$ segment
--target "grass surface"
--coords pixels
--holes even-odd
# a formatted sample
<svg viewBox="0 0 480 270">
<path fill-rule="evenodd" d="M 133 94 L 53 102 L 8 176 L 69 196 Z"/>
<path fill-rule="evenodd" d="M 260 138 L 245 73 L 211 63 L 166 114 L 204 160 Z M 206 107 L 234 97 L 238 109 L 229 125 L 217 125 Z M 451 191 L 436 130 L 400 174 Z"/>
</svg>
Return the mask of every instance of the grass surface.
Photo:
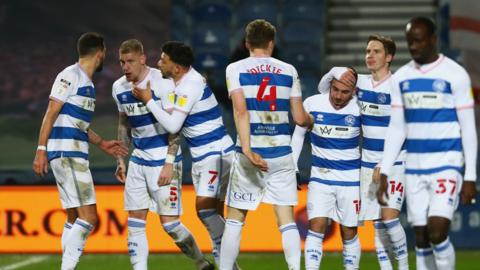
<svg viewBox="0 0 480 270">
<path fill-rule="evenodd" d="M 60 255 L 0 255 L 0 270 L 7 269 L 36 270 L 59 269 L 61 259 Z M 114 269 L 116 270 L 131 269 L 129 258 L 126 254 L 112 254 L 108 255 L 86 255 L 82 257 L 76 270 L 103 270 Z M 238 261 L 243 270 L 270 270 L 287 269 L 283 254 L 277 253 L 247 253 L 240 255 Z M 194 265 L 189 259 L 182 255 L 176 254 L 151 254 L 149 258 L 149 269 L 173 269 L 178 270 L 195 269 Z M 476 264 L 480 255 L 480 251 L 457 251 L 456 257 L 457 265 L 456 270 L 478 269 Z M 343 269 L 341 253 L 326 253 L 323 258 L 321 265 L 322 269 Z M 362 253 L 360 269 L 366 269 L 368 270 L 379 269 L 374 253 Z M 10 265 L 26 261 L 34 261 L 29 265 L 13 268 Z M 410 252 L 409 257 L 410 265 L 410 269 L 415 269 L 414 253 Z"/>
</svg>

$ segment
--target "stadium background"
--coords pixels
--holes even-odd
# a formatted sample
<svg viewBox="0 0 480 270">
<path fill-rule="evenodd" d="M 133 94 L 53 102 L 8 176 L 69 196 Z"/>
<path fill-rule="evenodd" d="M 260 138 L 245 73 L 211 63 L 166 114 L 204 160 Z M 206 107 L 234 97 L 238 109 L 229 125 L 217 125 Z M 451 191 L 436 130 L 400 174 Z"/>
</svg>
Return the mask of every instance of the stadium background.
<svg viewBox="0 0 480 270">
<path fill-rule="evenodd" d="M 52 174 L 43 179 L 34 176 L 31 168 L 39 127 L 47 105 L 50 88 L 57 73 L 77 60 L 75 46 L 78 36 L 85 31 L 96 31 L 106 35 L 107 55 L 103 71 L 94 77 L 97 93 L 97 103 L 92 128 L 106 138 L 116 137 L 117 111 L 111 95 L 111 85 L 122 74 L 118 61 L 118 46 L 124 39 L 137 38 L 144 43 L 149 65 L 155 67 L 159 56 L 161 44 L 170 39 L 181 40 L 193 46 L 196 58 L 195 67 L 205 75 L 223 108 L 225 122 L 230 133 L 235 137 L 231 108 L 225 87 L 224 71 L 227 64 L 246 55 L 242 47 L 244 23 L 256 18 L 265 18 L 276 25 L 278 31 L 275 56 L 294 65 L 300 73 L 304 98 L 316 93 L 316 85 L 324 72 L 334 65 L 352 65 L 364 73 L 363 54 L 366 38 L 371 32 L 392 36 L 397 43 L 398 51 L 392 70 L 396 69 L 409 59 L 403 34 L 404 25 L 412 15 L 425 15 L 435 19 L 439 28 L 439 48 L 445 54 L 464 64 L 471 74 L 475 89 L 480 87 L 478 71 L 468 65 L 480 58 L 474 45 L 480 31 L 480 22 L 474 20 L 480 5 L 468 0 L 443 1 L 429 0 L 241 0 L 227 1 L 203 0 L 142 1 L 86 0 L 79 2 L 55 0 L 39 1 L 17 0 L 2 0 L 0 6 L 0 253 L 14 253 L 59 252 L 58 236 L 63 220 Z M 91 146 L 90 164 L 95 181 L 106 198 L 103 208 L 104 229 L 118 230 L 117 240 L 106 244 L 101 232 L 97 234 L 98 244 L 87 244 L 87 251 L 124 253 L 122 227 L 127 217 L 122 211 L 121 187 L 114 178 L 115 162 Z M 280 240 L 269 208 L 262 208 L 260 212 L 249 216 L 251 239 L 242 242 L 242 251 L 280 251 Z M 452 224 L 452 238 L 456 247 L 476 250 L 480 248 L 480 206 L 461 209 Z M 185 218 L 205 250 L 209 248 L 206 232 L 193 214 L 192 189 L 186 187 L 184 204 L 187 213 Z M 177 250 L 158 229 L 158 221 L 152 216 L 149 225 L 151 239 L 161 239 L 152 248 L 153 252 Z M 299 163 L 304 183 L 309 174 L 309 143 L 307 140 Z M 373 247 L 371 230 L 364 228 L 362 245 L 370 251 Z M 297 221 L 304 230 L 306 219 L 304 210 L 301 204 L 297 209 Z M 184 183 L 191 183 L 189 157 L 184 161 Z M 341 248 L 334 226 L 329 251 Z M 265 232 L 258 231 L 256 224 L 266 226 L 272 222 Z M 258 241 L 267 234 L 272 239 L 266 242 Z M 300 196 L 305 196 L 305 187 Z M 414 245 L 410 237 L 409 246 Z M 408 235 L 413 235 L 409 228 Z"/>
</svg>

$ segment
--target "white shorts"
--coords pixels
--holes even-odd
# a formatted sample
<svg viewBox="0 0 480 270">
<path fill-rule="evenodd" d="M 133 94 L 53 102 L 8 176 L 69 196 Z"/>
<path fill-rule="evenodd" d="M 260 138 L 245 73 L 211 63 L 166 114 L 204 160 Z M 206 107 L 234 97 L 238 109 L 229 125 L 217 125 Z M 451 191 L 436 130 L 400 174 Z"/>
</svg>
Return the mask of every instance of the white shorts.
<svg viewBox="0 0 480 270">
<path fill-rule="evenodd" d="M 320 217 L 325 217 L 330 218 L 342 225 L 348 227 L 358 227 L 358 217 L 360 206 L 360 201 L 359 186 L 347 186 L 329 185 L 312 181 L 310 181 L 308 185 L 307 202 L 307 214 L 309 220 Z"/>
<path fill-rule="evenodd" d="M 130 161 L 127 173 L 127 178 L 125 184 L 124 201 L 125 199 L 125 210 L 136 210 L 149 209 L 161 215 L 178 216 L 182 214 L 181 197 L 181 181 L 182 163 L 180 162 L 174 164 L 174 171 L 172 180 L 170 185 L 162 186 L 158 186 L 158 179 L 163 166 L 148 166 L 140 165 Z"/>
<path fill-rule="evenodd" d="M 231 172 L 231 176 L 227 191 L 226 204 L 231 207 L 247 210 L 255 210 L 261 202 L 277 205 L 296 205 L 298 200 L 296 185 L 295 169 L 291 154 L 277 158 L 265 159 L 268 165 L 268 172 L 262 172 L 257 168 L 241 153 L 235 152 Z"/>
<path fill-rule="evenodd" d="M 388 186 L 387 190 L 388 194 L 387 206 L 383 207 L 378 202 L 376 195 L 378 188 L 378 184 L 374 183 L 372 179 L 374 169 L 365 167 L 361 167 L 361 182 L 360 186 L 361 206 L 359 217 L 359 220 L 374 220 L 381 219 L 381 208 L 389 208 L 401 211 L 402 206 L 405 194 L 404 190 L 405 184 L 404 166 L 402 165 L 392 166 L 392 173 L 387 182 Z"/>
<path fill-rule="evenodd" d="M 56 158 L 50 161 L 50 166 L 55 177 L 60 196 L 61 204 L 64 209 L 75 208 L 82 206 L 96 204 L 96 198 L 93 180 L 89 167 L 89 161 L 85 159 L 76 157 L 59 157 L 61 158 Z"/>
<path fill-rule="evenodd" d="M 230 151 L 231 152 L 221 155 L 213 155 L 192 164 L 192 180 L 196 192 L 196 196 L 199 196 L 219 199 L 221 201 L 225 201 L 226 189 L 227 189 L 234 152 Z"/>
<path fill-rule="evenodd" d="M 423 175 L 411 174 L 406 175 L 407 212 L 408 220 L 414 226 L 426 226 L 428 217 L 435 216 L 443 217 L 451 220 L 459 202 L 459 195 L 463 181 L 462 175 L 458 171 L 452 170 L 447 170 L 436 173 Z"/>
</svg>

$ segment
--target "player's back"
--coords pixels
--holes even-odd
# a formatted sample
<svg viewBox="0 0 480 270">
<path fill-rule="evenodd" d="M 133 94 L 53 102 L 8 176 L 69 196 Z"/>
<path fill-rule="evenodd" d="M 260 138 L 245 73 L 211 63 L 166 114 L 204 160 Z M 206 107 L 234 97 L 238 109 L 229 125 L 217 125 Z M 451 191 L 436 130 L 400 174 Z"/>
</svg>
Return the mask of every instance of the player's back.
<svg viewBox="0 0 480 270">
<path fill-rule="evenodd" d="M 227 79 L 230 92 L 239 89 L 243 89 L 243 93 L 245 97 L 247 109 L 250 117 L 250 124 L 251 146 L 254 151 L 258 153 L 264 158 L 273 158 L 283 156 L 291 153 L 290 142 L 290 131 L 288 114 L 290 109 L 290 97 L 301 97 L 301 92 L 297 72 L 293 66 L 272 57 L 250 57 L 231 64 L 227 68 Z M 237 137 L 237 149 L 240 150 L 242 145 Z"/>
<path fill-rule="evenodd" d="M 95 106 L 95 88 L 92 82 L 88 76 L 77 63 L 66 68 L 58 74 L 51 92 L 50 98 L 64 103 L 54 124 L 49 137 L 47 148 L 48 150 L 47 154 L 49 160 L 59 157 L 79 157 L 88 159 L 88 130 L 93 114 Z"/>
<path fill-rule="evenodd" d="M 204 77 L 193 68 L 191 68 L 178 83 L 175 89 L 176 101 L 175 108 L 188 114 L 183 126 L 182 132 L 189 146 L 192 157 L 192 161 L 197 162 L 209 156 L 217 154 L 225 153 L 233 149 L 233 143 L 224 126 L 221 109 L 211 89 L 207 84 Z"/>
<path fill-rule="evenodd" d="M 329 98 L 329 94 L 317 94 L 306 99 L 304 103 L 305 108 L 314 118 L 314 125 L 311 132 L 312 160 L 312 165 L 311 180 L 332 185 L 359 185 L 360 153 L 359 148 L 360 126 L 360 115 L 358 103 L 355 97 L 343 108 L 336 110 L 331 104 Z"/>
<path fill-rule="evenodd" d="M 412 61 L 404 66 L 395 73 L 394 78 L 399 90 L 404 108 L 404 113 L 407 130 L 406 146 L 407 150 L 406 174 L 429 174 L 448 169 L 462 171 L 463 163 L 463 153 L 460 130 L 456 109 L 465 106 L 472 106 L 473 100 L 470 95 L 469 76 L 462 67 L 447 57 L 440 55 L 435 62 L 419 67 Z"/>
<path fill-rule="evenodd" d="M 361 111 L 362 137 L 362 167 L 373 168 L 381 161 L 384 148 L 384 142 L 388 126 L 390 121 L 391 107 L 391 93 L 393 86 L 392 76 L 389 74 L 382 80 L 377 82 L 373 80 L 372 75 L 358 75 L 357 87 L 358 91 L 357 95 L 359 104 Z M 397 159 L 396 164 L 400 165 L 404 159 L 405 151 L 402 151 Z"/>
<path fill-rule="evenodd" d="M 131 160 L 138 164 L 150 166 L 158 166 L 162 165 L 167 153 L 168 143 L 168 133 L 164 127 L 159 123 L 142 102 L 134 97 L 132 93 L 133 84 L 127 81 L 124 75 L 113 84 L 112 95 L 117 104 L 119 111 L 125 113 L 131 127 L 132 142 L 135 147 L 132 154 Z M 168 93 L 174 88 L 174 84 L 172 80 L 162 78 L 161 72 L 157 69 L 149 68 L 148 75 L 136 85 L 141 88 L 146 88 L 146 83 L 150 81 L 153 100 L 166 106 L 168 103 Z"/>
</svg>

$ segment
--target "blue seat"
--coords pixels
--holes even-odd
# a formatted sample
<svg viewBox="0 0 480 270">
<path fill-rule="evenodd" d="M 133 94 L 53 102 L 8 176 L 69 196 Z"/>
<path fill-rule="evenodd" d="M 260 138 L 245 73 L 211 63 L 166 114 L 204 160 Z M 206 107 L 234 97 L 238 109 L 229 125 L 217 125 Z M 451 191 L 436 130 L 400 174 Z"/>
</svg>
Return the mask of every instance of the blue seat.
<svg viewBox="0 0 480 270">
<path fill-rule="evenodd" d="M 304 98 L 317 94 L 318 94 L 317 86 L 321 78 L 321 76 L 320 72 L 316 70 L 305 69 L 302 69 L 298 70 L 299 75 L 302 89 L 302 94 Z"/>
<path fill-rule="evenodd" d="M 196 53 L 195 67 L 201 70 L 208 69 L 223 69 L 224 72 L 228 62 L 228 58 L 224 52 L 218 51 L 212 50 L 214 51 L 208 51 L 200 50 L 200 51 Z"/>
<path fill-rule="evenodd" d="M 300 1 L 297 0 L 293 1 L 287 1 L 283 7 L 283 11 L 282 12 L 285 23 L 292 20 L 306 20 L 311 21 L 318 22 L 322 23 L 324 18 L 325 6 L 323 1 L 311 0 L 313 1 L 300 0 Z"/>
<path fill-rule="evenodd" d="M 245 26 L 249 22 L 256 19 L 264 19 L 275 25 L 276 25 L 277 21 L 278 5 L 273 1 L 264 1 L 266 2 L 258 1 L 245 1 L 240 4 L 237 10 L 236 14 L 238 14 L 237 20 L 237 24 L 240 28 Z"/>
<path fill-rule="evenodd" d="M 285 61 L 291 64 L 298 69 L 311 69 L 320 70 L 321 62 L 322 62 L 321 55 L 320 47 L 311 45 L 291 45 L 282 47 L 282 54 Z"/>
<path fill-rule="evenodd" d="M 298 43 L 316 45 L 320 45 L 320 41 L 321 41 L 324 34 L 322 24 L 318 23 L 314 23 L 307 21 L 291 21 L 285 25 L 282 34 L 282 39 L 285 43 L 290 44 Z"/>
<path fill-rule="evenodd" d="M 225 4 L 218 2 L 219 1 L 213 2 L 209 3 L 206 3 L 195 5 L 192 12 L 194 23 L 199 22 L 215 22 L 230 23 L 232 13 L 229 6 Z"/>
<path fill-rule="evenodd" d="M 224 50 L 227 52 L 229 51 L 230 43 L 229 27 L 223 24 L 217 23 L 213 23 L 209 24 L 204 24 L 194 25 L 192 30 L 193 32 L 193 46 L 200 49 L 207 48 L 211 48 Z"/>
</svg>

